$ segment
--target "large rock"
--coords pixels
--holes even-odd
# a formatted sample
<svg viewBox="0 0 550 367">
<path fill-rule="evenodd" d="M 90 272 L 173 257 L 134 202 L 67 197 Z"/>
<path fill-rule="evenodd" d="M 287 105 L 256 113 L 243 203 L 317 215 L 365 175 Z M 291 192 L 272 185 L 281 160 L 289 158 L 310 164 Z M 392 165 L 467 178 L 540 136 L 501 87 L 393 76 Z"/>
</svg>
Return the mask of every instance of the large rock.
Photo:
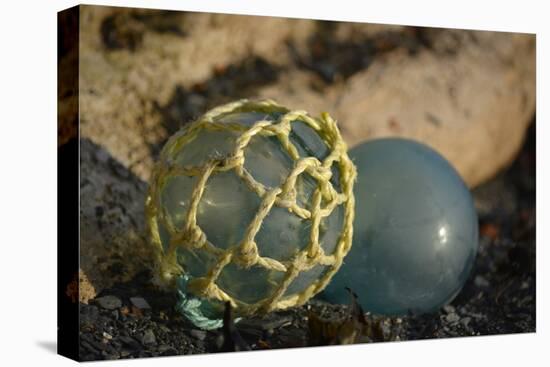
<svg viewBox="0 0 550 367">
<path fill-rule="evenodd" d="M 535 38 L 531 35 L 485 32 L 442 30 L 429 49 L 425 49 L 414 55 L 400 50 L 375 60 L 367 69 L 354 75 L 343 85 L 337 85 L 319 92 L 309 87 L 307 72 L 295 71 L 281 77 L 279 84 L 268 86 L 259 92 L 259 96 L 273 98 L 293 108 L 305 109 L 313 113 L 328 111 L 338 121 L 344 138 L 351 147 L 369 139 L 390 136 L 401 136 L 421 141 L 441 152 L 455 167 L 470 186 L 474 186 L 488 179 L 512 161 L 520 147 L 535 110 Z"/>
<path fill-rule="evenodd" d="M 259 56 L 277 64 L 289 62 L 285 41 L 290 40 L 301 45 L 313 28 L 313 20 L 294 20 L 271 17 L 258 17 L 201 13 L 167 12 L 149 10 L 92 6 L 81 6 L 80 25 L 80 102 L 81 134 L 106 147 L 112 155 L 142 179 L 147 180 L 153 163 L 150 147 L 166 137 L 158 107 L 168 103 L 177 85 L 188 85 L 210 78 L 217 66 L 222 67 L 251 55 Z"/>
<path fill-rule="evenodd" d="M 146 192 L 146 184 L 116 160 L 103 148 L 84 138 L 80 144 L 80 278 L 81 288 L 80 301 L 85 303 L 103 289 L 116 283 L 129 280 L 138 272 L 152 265 L 150 247 L 147 243 L 145 232 L 144 204 Z"/>
<path fill-rule="evenodd" d="M 512 161 L 522 144 L 526 130 L 534 115 L 535 103 L 535 40 L 534 36 L 489 32 L 451 32 L 458 40 L 452 55 L 442 56 L 437 52 L 424 52 L 413 58 L 398 53 L 385 62 L 376 63 L 367 70 L 351 78 L 335 108 L 335 112 L 341 121 L 344 137 L 351 146 L 355 145 L 366 139 L 395 135 L 413 138 L 426 143 L 442 153 L 455 167 L 471 187 L 488 179 Z"/>
</svg>

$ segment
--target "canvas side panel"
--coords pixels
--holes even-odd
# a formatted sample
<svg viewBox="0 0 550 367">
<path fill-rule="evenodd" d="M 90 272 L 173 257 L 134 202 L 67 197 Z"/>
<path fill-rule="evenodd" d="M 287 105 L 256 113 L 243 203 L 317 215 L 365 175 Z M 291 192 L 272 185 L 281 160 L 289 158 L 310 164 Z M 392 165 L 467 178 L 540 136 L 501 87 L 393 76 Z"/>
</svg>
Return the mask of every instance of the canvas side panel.
<svg viewBox="0 0 550 367">
<path fill-rule="evenodd" d="M 58 270 L 58 313 L 57 317 L 58 333 L 58 353 L 69 358 L 78 360 L 79 332 L 79 291 L 78 287 L 79 251 L 79 122 L 78 94 L 79 56 L 79 37 L 80 11 L 78 6 L 58 12 L 58 193 L 58 246 L 57 250 Z"/>
</svg>

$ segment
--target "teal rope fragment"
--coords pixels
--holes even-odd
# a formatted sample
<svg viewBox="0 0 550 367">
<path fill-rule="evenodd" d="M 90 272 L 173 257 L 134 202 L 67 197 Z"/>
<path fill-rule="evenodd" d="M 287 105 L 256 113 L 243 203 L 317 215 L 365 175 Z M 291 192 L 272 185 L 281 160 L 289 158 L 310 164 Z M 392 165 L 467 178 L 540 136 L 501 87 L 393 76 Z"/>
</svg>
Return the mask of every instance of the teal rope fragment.
<svg viewBox="0 0 550 367">
<path fill-rule="evenodd" d="M 196 326 L 204 330 L 214 330 L 223 327 L 223 318 L 216 317 L 221 313 L 214 309 L 210 303 L 206 300 L 195 297 L 186 292 L 187 287 L 190 277 L 184 274 L 179 276 L 176 281 L 177 285 L 178 301 L 175 307 L 176 311 L 180 313 L 189 320 Z M 240 321 L 241 317 L 234 321 L 236 322 Z"/>
</svg>

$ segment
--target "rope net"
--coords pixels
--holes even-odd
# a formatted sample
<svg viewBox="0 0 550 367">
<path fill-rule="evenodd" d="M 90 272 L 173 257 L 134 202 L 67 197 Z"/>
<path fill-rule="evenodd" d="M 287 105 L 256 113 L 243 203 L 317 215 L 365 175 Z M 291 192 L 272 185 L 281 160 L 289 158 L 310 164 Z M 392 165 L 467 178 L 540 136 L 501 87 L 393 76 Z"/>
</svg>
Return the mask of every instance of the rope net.
<svg viewBox="0 0 550 367">
<path fill-rule="evenodd" d="M 214 108 L 178 132 L 168 140 L 154 169 L 146 202 L 146 210 L 150 237 L 155 250 L 156 273 L 164 284 L 174 284 L 177 276 L 185 273 L 185 269 L 177 262 L 177 251 L 179 247 L 207 252 L 218 259 L 205 276 L 193 278 L 188 282 L 188 291 L 197 297 L 224 302 L 229 301 L 239 315 L 248 315 L 301 305 L 325 287 L 341 265 L 344 257 L 350 250 L 353 233 L 354 205 L 353 185 L 356 177 L 356 169 L 347 154 L 347 147 L 340 134 L 335 121 L 325 112 L 318 118 L 312 118 L 304 111 L 291 111 L 270 100 L 251 101 L 245 99 Z M 247 228 L 241 241 L 225 249 L 214 246 L 197 223 L 197 209 L 210 177 L 232 169 L 246 186 L 260 197 L 261 201 L 259 208 Z M 262 256 L 254 239 L 264 220 L 274 206 L 286 208 L 290 214 L 311 222 L 311 228 L 308 245 L 286 262 Z M 279 187 L 268 187 L 257 181 L 245 167 L 245 149 L 253 136 L 277 137 L 282 149 L 287 152 L 294 162 L 292 169 Z M 271 295 L 253 304 L 246 303 L 230 295 L 218 286 L 217 280 L 224 267 L 231 263 L 246 268 L 260 266 L 266 269 L 284 272 L 283 279 Z M 212 131 L 227 131 L 238 132 L 233 152 L 225 157 L 212 157 L 200 166 L 181 166 L 174 162 L 175 155 L 205 129 Z M 177 175 L 197 177 L 182 228 L 176 228 L 161 200 L 161 193 L 168 179 Z M 314 130 L 329 148 L 329 154 L 321 161 L 314 156 L 301 157 L 289 137 L 293 121 L 301 121 Z M 319 228 L 322 219 L 329 216 L 338 205 L 344 206 L 343 226 L 335 250 L 330 255 L 325 253 L 319 242 Z M 328 266 L 328 270 L 300 293 L 286 295 L 285 291 L 301 272 L 307 271 L 319 264 Z M 318 182 L 307 207 L 300 206 L 297 201 L 296 183 L 299 176 L 306 172 Z M 276 120 L 260 120 L 251 125 L 217 121 L 222 115 L 255 112 L 280 115 Z M 333 163 L 339 168 L 341 193 L 335 189 L 331 181 Z M 170 238 L 168 246 L 163 246 L 159 232 L 159 222 L 166 228 Z"/>
</svg>

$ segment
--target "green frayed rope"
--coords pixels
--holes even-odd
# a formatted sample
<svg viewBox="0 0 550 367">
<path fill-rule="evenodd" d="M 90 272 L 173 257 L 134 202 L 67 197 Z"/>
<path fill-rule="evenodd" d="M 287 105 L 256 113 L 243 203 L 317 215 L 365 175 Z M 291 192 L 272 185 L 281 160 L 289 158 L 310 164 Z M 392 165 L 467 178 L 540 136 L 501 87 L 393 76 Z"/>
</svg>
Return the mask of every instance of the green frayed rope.
<svg viewBox="0 0 550 367">
<path fill-rule="evenodd" d="M 217 317 L 216 315 L 220 315 L 218 311 L 214 309 L 209 301 L 193 296 L 186 292 L 190 277 L 186 275 L 181 275 L 176 279 L 177 287 L 177 291 L 179 300 L 174 308 L 192 322 L 196 326 L 204 330 L 212 330 L 220 328 L 223 326 L 223 319 Z M 242 318 L 238 318 L 234 320 L 237 322 Z"/>
<path fill-rule="evenodd" d="M 210 313 L 208 309 L 211 308 L 209 302 L 193 296 L 186 292 L 187 284 L 190 279 L 188 275 L 182 275 L 177 278 L 177 291 L 179 300 L 175 306 L 176 310 L 198 327 L 205 330 L 212 330 L 217 329 L 223 326 L 223 319 L 213 318 L 212 315 L 215 312 Z"/>
</svg>

